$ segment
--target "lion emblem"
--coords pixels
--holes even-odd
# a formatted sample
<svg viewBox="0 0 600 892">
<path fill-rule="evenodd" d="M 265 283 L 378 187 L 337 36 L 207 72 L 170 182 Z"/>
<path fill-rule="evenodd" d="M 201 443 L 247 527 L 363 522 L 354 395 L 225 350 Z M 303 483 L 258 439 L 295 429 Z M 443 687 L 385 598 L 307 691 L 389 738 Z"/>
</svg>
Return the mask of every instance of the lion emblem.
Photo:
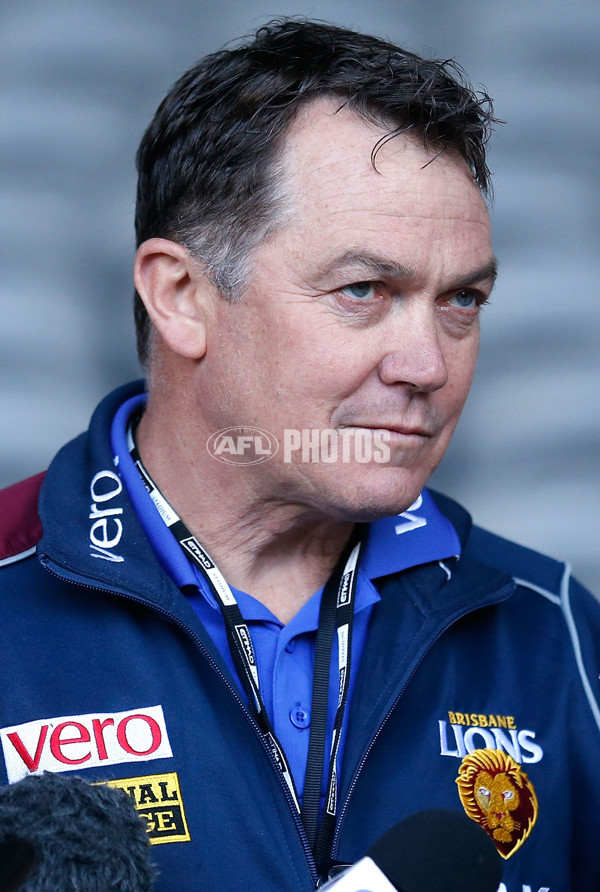
<svg viewBox="0 0 600 892">
<path fill-rule="evenodd" d="M 508 859 L 518 850 L 530 834 L 538 816 L 538 803 L 534 788 L 518 763 L 505 752 L 489 749 L 477 749 L 462 760 L 456 781 L 462 805 L 470 818 L 479 823 L 493 840 L 502 858 Z"/>
</svg>

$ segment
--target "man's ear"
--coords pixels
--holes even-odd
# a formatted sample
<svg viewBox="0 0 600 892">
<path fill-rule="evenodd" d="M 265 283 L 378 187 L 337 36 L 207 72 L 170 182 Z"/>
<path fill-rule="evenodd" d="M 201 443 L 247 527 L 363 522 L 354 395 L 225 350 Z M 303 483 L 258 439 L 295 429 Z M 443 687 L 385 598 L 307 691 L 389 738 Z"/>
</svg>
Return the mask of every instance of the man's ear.
<svg viewBox="0 0 600 892">
<path fill-rule="evenodd" d="M 207 298 L 211 297 L 214 288 L 186 249 L 181 245 L 163 238 L 152 238 L 142 243 L 137 251 L 134 266 L 134 278 L 135 286 L 158 333 L 171 350 L 183 357 L 200 360 L 206 352 L 207 333 L 206 329 L 208 305 Z"/>
</svg>

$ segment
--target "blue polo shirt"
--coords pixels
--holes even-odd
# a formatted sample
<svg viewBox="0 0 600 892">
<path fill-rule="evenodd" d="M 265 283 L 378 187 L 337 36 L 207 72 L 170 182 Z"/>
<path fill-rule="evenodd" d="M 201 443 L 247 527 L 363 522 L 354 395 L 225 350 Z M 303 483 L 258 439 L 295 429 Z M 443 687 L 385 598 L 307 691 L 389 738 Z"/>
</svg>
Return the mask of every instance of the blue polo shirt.
<svg viewBox="0 0 600 892">
<path fill-rule="evenodd" d="M 318 590 L 292 619 L 285 625 L 254 597 L 231 586 L 252 637 L 259 674 L 261 694 L 275 733 L 286 754 L 300 800 L 303 792 L 310 732 L 314 656 L 322 588 Z M 408 512 L 371 523 L 362 551 L 357 578 L 352 642 L 351 669 L 346 712 L 347 716 L 373 607 L 381 599 L 373 583 L 375 579 L 421 564 L 457 556 L 460 552 L 460 542 L 452 525 L 439 511 L 429 493 L 425 490 Z M 177 541 L 160 516 L 127 450 L 126 431 L 129 418 L 145 401 L 145 395 L 138 395 L 124 403 L 115 415 L 111 432 L 111 441 L 116 463 L 135 510 L 162 567 L 179 587 L 187 586 L 186 595 L 227 664 L 244 700 L 246 695 L 237 675 L 228 645 L 224 620 L 219 606 L 201 572 L 184 554 Z M 327 780 L 330 746 L 338 698 L 337 640 L 335 640 L 330 669 L 326 758 L 323 775 L 323 796 Z M 343 759 L 344 736 L 342 731 L 338 760 L 338 773 Z"/>
</svg>

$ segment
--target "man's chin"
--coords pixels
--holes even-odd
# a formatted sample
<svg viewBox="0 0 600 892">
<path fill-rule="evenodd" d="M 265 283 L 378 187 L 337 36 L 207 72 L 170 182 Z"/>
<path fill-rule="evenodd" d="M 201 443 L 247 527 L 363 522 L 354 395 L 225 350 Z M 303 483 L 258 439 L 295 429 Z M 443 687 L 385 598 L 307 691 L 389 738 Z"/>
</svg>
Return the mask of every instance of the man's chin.
<svg viewBox="0 0 600 892">
<path fill-rule="evenodd" d="M 341 518 L 355 522 L 371 522 L 407 511 L 417 499 L 426 484 L 429 475 L 389 467 L 386 474 L 381 468 L 365 470 L 353 476 L 340 474 L 336 486 L 323 486 L 321 492 L 322 504 L 329 502 L 325 510 L 330 516 Z"/>
</svg>

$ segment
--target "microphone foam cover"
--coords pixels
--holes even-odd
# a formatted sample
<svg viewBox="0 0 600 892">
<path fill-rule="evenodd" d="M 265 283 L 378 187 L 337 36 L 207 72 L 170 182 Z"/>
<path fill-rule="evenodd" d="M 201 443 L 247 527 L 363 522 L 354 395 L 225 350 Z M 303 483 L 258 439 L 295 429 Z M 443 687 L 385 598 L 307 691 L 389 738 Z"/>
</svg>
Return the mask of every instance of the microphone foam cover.
<svg viewBox="0 0 600 892">
<path fill-rule="evenodd" d="M 367 853 L 400 892 L 496 892 L 502 878 L 502 861 L 491 839 L 483 829 L 464 814 L 444 809 L 421 811 L 408 817 L 393 827 L 372 845 Z"/>
<path fill-rule="evenodd" d="M 22 892 L 106 892 L 150 892 L 156 871 L 150 859 L 147 832 L 130 799 L 124 791 L 103 785 L 91 785 L 77 776 L 45 773 L 38 776 L 29 776 L 10 786 L 0 787 L 0 852 L 12 851 L 15 856 L 22 850 L 22 858 L 15 857 L 11 875 L 0 875 L 0 891 L 17 888 Z M 25 884 L 14 888 L 14 872 L 18 873 L 28 871 Z"/>
</svg>

